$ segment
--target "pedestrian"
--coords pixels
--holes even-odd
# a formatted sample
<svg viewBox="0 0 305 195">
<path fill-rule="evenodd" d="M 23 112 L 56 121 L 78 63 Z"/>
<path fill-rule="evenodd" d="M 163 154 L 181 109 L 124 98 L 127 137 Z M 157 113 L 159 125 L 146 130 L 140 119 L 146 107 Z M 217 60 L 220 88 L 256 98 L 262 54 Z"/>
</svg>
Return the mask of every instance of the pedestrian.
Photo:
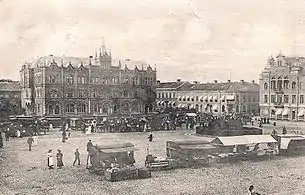
<svg viewBox="0 0 305 195">
<path fill-rule="evenodd" d="M 57 160 L 57 166 L 60 170 L 62 167 L 63 165 L 64 167 L 63 160 L 63 153 L 62 155 L 61 150 L 58 150 L 58 152 L 56 156 Z"/>
<path fill-rule="evenodd" d="M 90 139 L 87 144 L 87 150 L 89 154 L 93 145 Z"/>
<path fill-rule="evenodd" d="M 52 150 L 50 149 L 47 154 L 47 164 L 49 169 L 54 169 L 54 164 L 52 154 Z"/>
<path fill-rule="evenodd" d="M 73 163 L 73 166 L 75 166 L 75 164 L 78 160 L 78 165 L 80 165 L 80 154 L 78 150 L 77 148 L 74 154 L 75 155 L 75 159 Z"/>
<path fill-rule="evenodd" d="M 9 141 L 10 134 L 9 129 L 6 131 L 5 130 L 5 135 L 6 141 Z"/>
<path fill-rule="evenodd" d="M 152 142 L 153 140 L 153 135 L 151 131 L 148 137 L 149 142 Z"/>
<path fill-rule="evenodd" d="M 88 169 L 89 158 L 90 160 L 91 162 L 90 154 L 91 156 L 91 152 L 93 145 L 90 139 L 87 144 L 87 153 L 88 151 L 86 166 Z"/>
<path fill-rule="evenodd" d="M 67 136 L 65 131 L 63 131 L 62 136 L 62 142 L 64 143 L 66 140 L 66 136 Z"/>
<path fill-rule="evenodd" d="M 259 193 L 255 192 L 254 191 L 254 187 L 252 184 L 249 188 L 249 195 L 261 195 Z"/>
<path fill-rule="evenodd" d="M 34 140 L 32 136 L 30 136 L 29 138 L 28 136 L 27 142 L 29 147 L 29 151 L 31 151 L 32 143 L 33 145 Z"/>
<path fill-rule="evenodd" d="M 3 141 L 2 132 L 0 130 L 0 148 L 3 148 Z"/>
</svg>

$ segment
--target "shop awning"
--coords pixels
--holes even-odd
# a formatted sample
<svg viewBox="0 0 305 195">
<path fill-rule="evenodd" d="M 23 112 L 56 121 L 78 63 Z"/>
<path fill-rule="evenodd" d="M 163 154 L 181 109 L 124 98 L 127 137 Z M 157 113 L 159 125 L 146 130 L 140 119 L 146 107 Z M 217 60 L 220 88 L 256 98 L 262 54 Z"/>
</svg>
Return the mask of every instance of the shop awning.
<svg viewBox="0 0 305 195">
<path fill-rule="evenodd" d="M 203 100 L 207 100 L 208 98 L 208 96 L 204 96 L 203 99 Z"/>
<path fill-rule="evenodd" d="M 222 101 L 225 100 L 225 99 L 226 98 L 224 94 L 221 98 Z"/>
<path fill-rule="evenodd" d="M 178 104 L 177 108 L 181 108 L 182 104 Z"/>
<path fill-rule="evenodd" d="M 236 100 L 235 99 L 235 95 L 227 95 L 226 99 L 230 101 Z"/>
<path fill-rule="evenodd" d="M 194 99 L 193 95 L 192 97 L 191 95 L 190 99 Z"/>
<path fill-rule="evenodd" d="M 208 100 L 213 100 L 213 96 L 209 96 Z"/>
<path fill-rule="evenodd" d="M 218 105 L 216 104 L 214 105 L 213 105 L 212 109 L 214 110 L 218 110 Z"/>
<path fill-rule="evenodd" d="M 285 108 L 283 112 L 282 111 L 282 116 L 284 116 L 288 115 L 290 110 L 288 109 L 290 108 Z"/>
<path fill-rule="evenodd" d="M 190 109 L 194 108 L 194 105 L 192 105 L 191 104 Z"/>
<path fill-rule="evenodd" d="M 182 99 L 185 99 L 185 96 L 182 96 Z"/>
<path fill-rule="evenodd" d="M 305 112 L 305 109 L 300 109 L 297 116 L 302 117 L 300 116 L 304 116 Z"/>
<path fill-rule="evenodd" d="M 276 143 L 277 141 L 270 135 L 245 135 L 241 136 L 236 136 L 222 137 L 218 137 L 214 140 L 212 142 L 220 144 L 225 146 L 244 145 L 250 144 L 265 143 Z"/>
<path fill-rule="evenodd" d="M 218 100 L 218 98 L 216 94 L 214 97 L 213 95 L 213 100 Z"/>
<path fill-rule="evenodd" d="M 283 109 L 277 109 L 275 113 L 275 115 L 281 115 L 283 111 Z"/>
<path fill-rule="evenodd" d="M 200 96 L 199 99 L 201 101 L 203 101 L 203 96 Z"/>
</svg>

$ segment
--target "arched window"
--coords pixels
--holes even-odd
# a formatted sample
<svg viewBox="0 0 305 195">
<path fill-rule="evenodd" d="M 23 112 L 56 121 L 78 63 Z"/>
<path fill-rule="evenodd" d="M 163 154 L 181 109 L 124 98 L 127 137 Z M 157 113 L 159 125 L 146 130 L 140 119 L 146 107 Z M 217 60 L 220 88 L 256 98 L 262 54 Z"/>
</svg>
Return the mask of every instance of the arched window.
<svg viewBox="0 0 305 195">
<path fill-rule="evenodd" d="M 79 75 L 78 80 L 78 84 L 81 84 L 81 77 Z"/>
<path fill-rule="evenodd" d="M 123 97 L 128 97 L 128 90 L 124 90 L 123 95 Z"/>
<path fill-rule="evenodd" d="M 103 77 L 102 84 L 108 84 L 108 78 L 107 77 Z"/>
<path fill-rule="evenodd" d="M 51 105 L 48 106 L 49 114 L 52 115 L 53 113 L 53 106 Z"/>
<path fill-rule="evenodd" d="M 60 114 L 60 108 L 61 107 L 57 106 L 55 108 L 55 114 Z"/>
<path fill-rule="evenodd" d="M 276 89 L 276 81 L 274 77 L 272 77 L 271 82 L 271 89 Z"/>
<path fill-rule="evenodd" d="M 86 105 L 84 104 L 80 104 L 78 107 L 77 111 L 80 113 L 85 113 L 86 111 Z"/>
<path fill-rule="evenodd" d="M 96 103 L 93 107 L 93 111 L 96 112 L 98 112 L 98 105 Z"/>
<path fill-rule="evenodd" d="M 282 88 L 282 83 L 283 85 L 282 79 L 280 76 L 277 81 L 277 89 L 281 90 Z"/>
<path fill-rule="evenodd" d="M 121 106 L 121 107 L 123 113 L 127 113 L 131 110 L 130 109 L 129 103 L 123 103 Z"/>
<path fill-rule="evenodd" d="M 51 98 L 57 98 L 58 96 L 58 90 L 56 89 L 52 89 L 51 88 L 50 93 Z"/>
<path fill-rule="evenodd" d="M 104 104 L 102 108 L 102 113 L 108 113 L 110 108 L 110 105 L 108 104 Z"/>
<path fill-rule="evenodd" d="M 82 76 L 81 81 L 82 84 L 85 84 L 85 78 L 86 77 Z"/>
<path fill-rule="evenodd" d="M 74 113 L 74 105 L 72 104 L 67 104 L 66 108 L 66 112 L 69 113 Z"/>
<path fill-rule="evenodd" d="M 284 78 L 284 89 L 289 89 L 289 80 L 287 76 Z"/>
<path fill-rule="evenodd" d="M 292 82 L 292 89 L 296 89 L 296 82 Z"/>
<path fill-rule="evenodd" d="M 268 84 L 266 83 L 264 83 L 264 90 L 267 90 L 268 88 Z"/>
</svg>

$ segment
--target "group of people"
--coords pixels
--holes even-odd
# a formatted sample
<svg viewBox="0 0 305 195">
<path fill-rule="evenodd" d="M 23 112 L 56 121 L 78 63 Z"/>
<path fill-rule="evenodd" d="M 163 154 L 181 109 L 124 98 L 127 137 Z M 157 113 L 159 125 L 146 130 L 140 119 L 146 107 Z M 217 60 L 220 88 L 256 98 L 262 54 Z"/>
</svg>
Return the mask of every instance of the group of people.
<svg viewBox="0 0 305 195">
<path fill-rule="evenodd" d="M 49 169 L 54 169 L 55 167 L 53 157 L 52 150 L 50 149 L 47 154 L 47 165 Z M 57 153 L 56 156 L 57 168 L 60 169 L 64 166 L 63 159 L 63 153 L 59 149 Z M 80 153 L 78 149 L 76 149 L 74 153 L 75 158 L 73 164 L 74 167 L 76 163 L 79 165 L 80 165 Z"/>
</svg>

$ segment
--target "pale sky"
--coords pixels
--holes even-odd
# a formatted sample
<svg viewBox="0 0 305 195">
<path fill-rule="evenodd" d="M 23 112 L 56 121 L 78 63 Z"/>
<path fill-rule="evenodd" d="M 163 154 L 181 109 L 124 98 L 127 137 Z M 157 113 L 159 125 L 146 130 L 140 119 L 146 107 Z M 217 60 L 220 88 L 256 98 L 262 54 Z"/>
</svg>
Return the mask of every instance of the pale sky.
<svg viewBox="0 0 305 195">
<path fill-rule="evenodd" d="M 231 80 L 258 80 L 259 74 L 264 67 L 268 56 L 275 55 L 281 51 L 285 55 L 305 55 L 305 28 L 305 2 L 298 0 L 194 0 L 130 0 L 126 1 L 106 0 L 0 0 L 0 78 L 7 78 L 19 80 L 19 71 L 23 62 L 39 56 L 52 55 L 61 55 L 87 57 L 94 54 L 94 49 L 101 46 L 103 37 L 114 58 L 144 61 L 152 65 L 157 64 L 158 78 L 162 81 L 168 81 L 180 78 L 184 80 L 212 81 L 216 79 L 225 81 L 229 79 L 231 69 Z"/>
</svg>

